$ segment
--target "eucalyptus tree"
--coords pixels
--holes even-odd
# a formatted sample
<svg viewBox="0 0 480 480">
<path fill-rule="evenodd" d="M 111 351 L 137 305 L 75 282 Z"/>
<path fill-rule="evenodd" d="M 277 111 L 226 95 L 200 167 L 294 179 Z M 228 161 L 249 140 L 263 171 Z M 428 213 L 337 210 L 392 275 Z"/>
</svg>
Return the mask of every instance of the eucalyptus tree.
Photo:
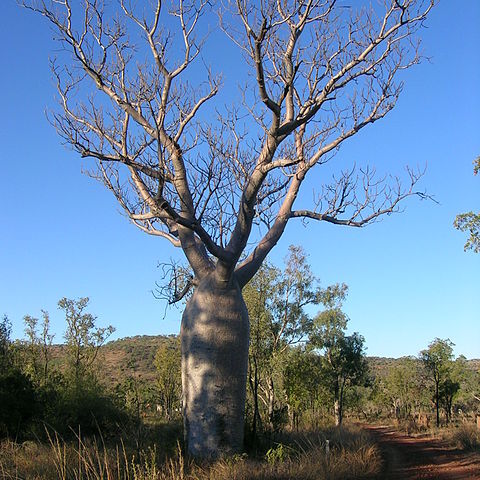
<svg viewBox="0 0 480 480">
<path fill-rule="evenodd" d="M 253 440 L 257 439 L 257 429 L 262 426 L 260 399 L 261 382 L 264 377 L 265 370 L 270 362 L 273 341 L 269 327 L 272 323 L 272 302 L 276 292 L 276 283 L 281 276 L 281 270 L 265 262 L 252 279 L 243 289 L 243 295 L 249 315 L 250 327 L 249 355 L 248 360 L 248 376 L 247 380 L 252 398 L 253 407 L 251 428 Z"/>
<path fill-rule="evenodd" d="M 13 359 L 11 335 L 12 326 L 8 316 L 4 314 L 0 322 L 0 374 L 2 374 L 8 370 L 13 364 Z"/>
<path fill-rule="evenodd" d="M 317 426 L 317 416 L 316 412 L 321 394 L 323 378 L 322 373 L 321 357 L 314 352 L 310 351 L 302 346 L 298 346 L 289 350 L 284 369 L 283 376 L 283 390 L 287 406 L 290 428 L 298 430 L 300 420 L 307 412 L 310 416 L 311 422 L 311 426 Z"/>
<path fill-rule="evenodd" d="M 54 337 L 50 332 L 50 320 L 48 311 L 42 310 L 42 320 L 40 333 L 38 330 L 39 319 L 26 314 L 23 319 L 25 326 L 25 330 L 26 340 L 25 344 L 26 350 L 26 363 L 25 367 L 27 371 L 34 380 L 41 384 L 46 385 L 48 381 L 51 358 L 51 348 Z"/>
<path fill-rule="evenodd" d="M 179 342 L 175 339 L 164 342 L 159 346 L 155 354 L 154 363 L 156 371 L 157 397 L 166 419 L 170 421 L 174 414 L 176 408 L 179 407 L 181 399 L 181 358 Z"/>
<path fill-rule="evenodd" d="M 384 396 L 393 410 L 396 420 L 405 419 L 412 416 L 419 411 L 422 398 L 421 392 L 425 387 L 422 383 L 422 377 L 419 371 L 421 364 L 416 358 L 410 357 L 403 357 L 396 362 L 389 366 L 386 376 L 381 380 L 382 392 Z"/>
<path fill-rule="evenodd" d="M 268 341 L 268 357 L 265 367 L 265 382 L 264 389 L 268 411 L 268 419 L 271 428 L 276 428 L 275 421 L 275 407 L 277 396 L 275 383 L 275 375 L 283 378 L 283 369 L 289 348 L 306 341 L 312 328 L 312 320 L 306 310 L 307 306 L 318 304 L 322 291 L 320 287 L 318 278 L 314 275 L 308 262 L 307 256 L 303 248 L 296 246 L 290 246 L 288 255 L 285 259 L 285 266 L 274 284 L 273 296 L 271 300 L 271 313 L 267 327 Z"/>
<path fill-rule="evenodd" d="M 433 383 L 435 408 L 436 412 L 436 424 L 438 428 L 440 424 L 440 406 L 442 398 L 442 394 L 446 394 L 451 395 L 454 389 L 453 395 L 458 389 L 451 380 L 450 375 L 453 364 L 453 348 L 454 344 L 448 339 L 441 339 L 437 338 L 429 344 L 428 348 L 420 352 L 420 357 Z"/>
<path fill-rule="evenodd" d="M 71 378 L 72 384 L 77 392 L 87 385 L 85 382 L 91 380 L 94 376 L 94 368 L 100 347 L 105 343 L 108 338 L 115 330 L 113 326 L 103 327 L 96 327 L 96 318 L 93 314 L 86 312 L 89 302 L 89 297 L 82 297 L 78 299 L 68 299 L 64 297 L 58 303 L 58 308 L 64 311 L 66 323 L 66 330 L 64 336 L 66 344 L 68 374 Z"/>
<path fill-rule="evenodd" d="M 400 202 L 411 195 L 422 195 L 415 187 L 422 172 L 408 170 L 406 184 L 397 178 L 377 178 L 374 168 L 338 170 L 330 182 L 319 174 L 344 142 L 392 111 L 404 85 L 397 75 L 420 61 L 417 35 L 435 0 L 385 0 L 382 7 L 360 1 L 348 6 L 334 0 L 317 0 L 249 2 L 245 0 L 218 2 L 184 0 L 166 5 L 160 0 L 152 3 L 123 1 L 105 6 L 101 0 L 84 0 L 81 4 L 68 0 L 22 0 L 25 5 L 49 19 L 63 48 L 52 65 L 61 107 L 51 118 L 62 138 L 80 154 L 96 163 L 95 174 L 111 191 L 132 222 L 142 231 L 163 238 L 182 249 L 194 273 L 194 292 L 184 311 L 181 330 L 185 433 L 189 452 L 199 456 L 212 456 L 241 450 L 249 333 L 248 317 L 241 291 L 282 236 L 289 220 L 315 220 L 337 225 L 361 227 L 397 210 Z M 229 43 L 243 55 L 229 78 L 246 80 L 238 96 L 222 95 L 220 72 L 227 64 L 219 52 L 219 28 L 225 32 L 222 48 Z M 315 183 L 313 205 L 296 205 L 298 193 L 310 177 Z M 212 42 L 203 35 L 213 30 Z"/>
<path fill-rule="evenodd" d="M 335 422 L 337 426 L 341 425 L 343 420 L 345 393 L 348 386 L 360 385 L 365 382 L 368 366 L 366 361 L 363 336 L 355 332 L 351 335 L 346 335 L 345 331 L 347 327 L 348 318 L 341 309 L 341 303 L 347 294 L 347 287 L 343 285 L 338 285 L 327 288 L 323 295 L 323 301 L 327 308 L 315 317 L 309 340 L 309 345 L 323 353 L 322 364 L 323 376 L 326 388 L 332 397 Z"/>
<path fill-rule="evenodd" d="M 281 381 L 283 360 L 289 348 L 307 339 L 312 325 L 312 321 L 305 309 L 309 305 L 317 304 L 322 292 L 318 280 L 312 272 L 303 248 L 291 245 L 283 269 L 264 264 L 243 291 L 250 319 L 251 330 L 250 337 L 250 374 L 249 381 L 254 394 L 254 427 L 256 427 L 255 414 L 258 420 L 258 398 L 262 399 L 267 408 L 267 417 L 270 428 L 275 429 L 275 407 L 277 398 L 276 389 L 277 378 Z"/>
</svg>

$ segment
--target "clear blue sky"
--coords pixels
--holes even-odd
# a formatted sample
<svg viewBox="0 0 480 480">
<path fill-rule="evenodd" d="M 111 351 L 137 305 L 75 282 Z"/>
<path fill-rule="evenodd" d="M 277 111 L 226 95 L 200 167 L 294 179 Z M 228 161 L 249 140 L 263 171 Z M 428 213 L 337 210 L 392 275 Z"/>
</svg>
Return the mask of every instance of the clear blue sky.
<svg viewBox="0 0 480 480">
<path fill-rule="evenodd" d="M 290 243 L 302 244 L 310 255 L 311 266 L 324 285 L 345 281 L 351 290 L 345 309 L 351 319 L 350 328 L 365 335 L 369 355 L 394 356 L 415 355 L 435 337 L 450 338 L 456 345 L 456 353 L 472 358 L 480 358 L 480 254 L 462 252 L 465 236 L 451 227 L 456 213 L 480 209 L 480 179 L 473 176 L 472 161 L 480 152 L 480 3 L 476 0 L 444 1 L 434 9 L 422 34 L 424 51 L 432 60 L 408 71 L 405 89 L 394 112 L 353 138 L 338 154 L 347 160 L 387 167 L 395 174 L 406 165 L 429 165 L 422 185 L 440 204 L 413 199 L 405 203 L 405 213 L 385 218 L 382 222 L 359 230 L 312 222 L 306 229 L 299 223 L 291 223 L 269 260 L 280 263 Z M 44 110 L 54 104 L 55 91 L 47 60 L 55 48 L 48 25 L 41 19 L 17 7 L 13 0 L 3 1 L 0 26 L 2 114 L 0 118 L 1 205 L 0 266 L 0 314 L 6 313 L 12 321 L 15 338 L 23 336 L 23 315 L 39 316 L 41 308 L 49 310 L 57 343 L 61 341 L 65 322 L 55 305 L 61 297 L 89 296 L 100 325 L 113 324 L 117 329 L 115 337 L 179 332 L 181 311 L 172 308 L 165 313 L 165 304 L 154 299 L 151 291 L 160 277 L 157 262 L 179 255 L 167 242 L 145 235 L 131 226 L 105 188 L 80 172 L 89 163 L 64 147 L 45 117 Z"/>
</svg>

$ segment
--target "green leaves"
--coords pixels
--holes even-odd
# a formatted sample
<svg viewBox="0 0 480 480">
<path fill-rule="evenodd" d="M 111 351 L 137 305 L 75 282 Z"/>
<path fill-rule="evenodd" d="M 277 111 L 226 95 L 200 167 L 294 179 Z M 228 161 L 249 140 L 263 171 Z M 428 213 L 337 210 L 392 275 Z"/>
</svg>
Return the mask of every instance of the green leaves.
<svg viewBox="0 0 480 480">
<path fill-rule="evenodd" d="M 458 215 L 457 216 L 454 222 L 454 227 L 463 232 L 469 232 L 470 235 L 464 246 L 464 251 L 472 250 L 476 253 L 480 253 L 480 213 L 476 214 L 472 211 Z M 477 157 L 474 161 L 474 175 L 477 175 L 480 170 L 480 157 Z"/>
<path fill-rule="evenodd" d="M 155 356 L 154 363 L 156 369 L 158 401 L 168 421 L 171 418 L 175 408 L 180 406 L 181 400 L 181 355 L 179 339 L 175 338 L 170 341 L 162 343 L 158 348 Z"/>
<path fill-rule="evenodd" d="M 96 317 L 85 311 L 89 303 L 89 297 L 83 297 L 76 300 L 68 299 L 64 297 L 58 303 L 59 308 L 64 310 L 67 324 L 67 328 L 64 337 L 66 341 L 68 353 L 68 360 L 69 372 L 72 377 L 77 390 L 85 380 L 93 374 L 92 368 L 96 359 L 100 347 L 115 330 L 113 326 L 101 327 L 96 327 Z"/>
<path fill-rule="evenodd" d="M 459 230 L 463 232 L 468 232 L 469 236 L 464 246 L 464 251 L 472 250 L 476 253 L 480 253 L 480 214 L 476 214 L 471 211 L 470 212 L 457 215 L 457 216 L 454 222 L 454 227 Z"/>
<path fill-rule="evenodd" d="M 420 358 L 429 372 L 431 372 L 435 379 L 442 377 L 450 370 L 453 357 L 453 348 L 454 344 L 448 339 L 442 340 L 444 339 L 435 338 L 435 340 L 431 342 L 428 348 L 420 353 Z"/>
</svg>

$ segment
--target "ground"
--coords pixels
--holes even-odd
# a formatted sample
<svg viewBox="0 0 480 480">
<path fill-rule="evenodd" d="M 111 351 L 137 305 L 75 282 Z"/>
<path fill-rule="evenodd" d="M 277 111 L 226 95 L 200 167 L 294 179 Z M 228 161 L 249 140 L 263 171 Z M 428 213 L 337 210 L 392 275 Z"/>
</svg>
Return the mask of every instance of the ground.
<svg viewBox="0 0 480 480">
<path fill-rule="evenodd" d="M 451 446 L 440 440 L 425 435 L 419 436 L 408 436 L 400 433 L 392 427 L 378 426 L 364 427 L 373 434 L 380 446 L 385 460 L 385 468 L 381 478 L 385 479 L 412 480 L 429 479 L 434 480 L 480 479 L 480 453 L 466 453 Z"/>
</svg>

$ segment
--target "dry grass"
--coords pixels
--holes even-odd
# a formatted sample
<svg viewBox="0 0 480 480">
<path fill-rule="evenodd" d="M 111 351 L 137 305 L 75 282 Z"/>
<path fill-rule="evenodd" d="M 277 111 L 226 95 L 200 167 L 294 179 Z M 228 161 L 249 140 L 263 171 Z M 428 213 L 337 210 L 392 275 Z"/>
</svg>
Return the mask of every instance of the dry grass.
<svg viewBox="0 0 480 480">
<path fill-rule="evenodd" d="M 446 437 L 449 442 L 453 444 L 458 448 L 462 450 L 469 451 L 480 451 L 480 430 L 473 424 L 464 424 L 454 429 L 449 431 Z"/>
<path fill-rule="evenodd" d="M 420 435 L 422 436 L 444 441 L 458 449 L 469 452 L 480 451 L 480 429 L 473 423 L 452 423 L 446 426 L 442 426 L 438 428 L 434 426 L 419 429 L 411 426 L 411 423 L 405 422 L 397 426 L 399 430 L 413 437 Z"/>
<path fill-rule="evenodd" d="M 48 445 L 28 441 L 21 445 L 5 441 L 0 447 L 0 477 L 6 479 L 53 480 L 247 480 L 326 479 L 330 480 L 372 478 L 379 474 L 382 465 L 379 450 L 366 433 L 359 429 L 344 429 L 328 429 L 324 431 L 285 436 L 271 447 L 264 458 L 251 458 L 241 455 L 207 464 L 194 463 L 185 459 L 179 447 L 175 455 L 163 461 L 155 446 L 139 454 L 128 453 L 122 443 L 116 448 L 107 449 L 101 440 L 88 442 L 78 438 L 76 443 L 65 443 L 57 435 L 51 435 Z M 328 454 L 326 448 L 327 440 L 329 447 Z"/>
</svg>

